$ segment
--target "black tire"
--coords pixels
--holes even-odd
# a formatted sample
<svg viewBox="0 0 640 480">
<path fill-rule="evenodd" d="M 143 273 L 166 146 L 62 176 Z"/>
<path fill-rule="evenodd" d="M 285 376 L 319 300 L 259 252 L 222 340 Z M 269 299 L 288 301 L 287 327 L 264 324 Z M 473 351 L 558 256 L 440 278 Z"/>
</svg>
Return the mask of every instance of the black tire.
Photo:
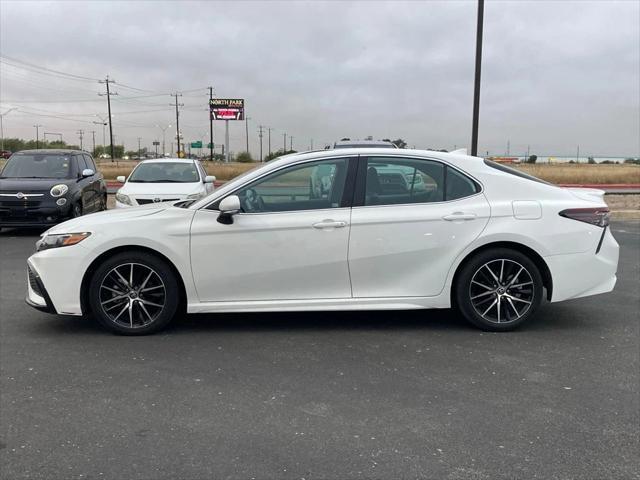
<svg viewBox="0 0 640 480">
<path fill-rule="evenodd" d="M 101 202 L 99 211 L 106 211 L 107 209 L 108 200 L 107 199 L 107 195 L 105 194 L 102 199 Z"/>
<path fill-rule="evenodd" d="M 496 248 L 481 252 L 465 263 L 458 275 L 455 286 L 455 294 L 456 305 L 467 320 L 484 331 L 508 331 L 517 328 L 534 316 L 541 302 L 543 295 L 543 280 L 538 268 L 532 260 L 521 252 L 506 248 Z"/>
<path fill-rule="evenodd" d="M 180 299 L 178 282 L 172 270 L 165 261 L 149 253 L 133 251 L 129 253 L 125 252 L 113 256 L 100 265 L 94 273 L 89 286 L 89 301 L 92 314 L 104 327 L 115 333 L 125 335 L 144 335 L 156 332 L 165 327 L 174 317 L 178 309 Z M 129 281 L 133 277 L 132 287 Z"/>
</svg>

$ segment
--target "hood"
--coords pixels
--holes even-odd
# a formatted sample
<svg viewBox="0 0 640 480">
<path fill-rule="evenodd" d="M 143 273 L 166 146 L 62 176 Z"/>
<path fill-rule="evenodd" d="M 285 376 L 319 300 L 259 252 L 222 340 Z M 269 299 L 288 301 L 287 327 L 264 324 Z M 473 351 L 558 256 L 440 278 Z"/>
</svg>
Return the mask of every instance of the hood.
<svg viewBox="0 0 640 480">
<path fill-rule="evenodd" d="M 44 234 L 74 233 L 92 231 L 105 225 L 108 225 L 119 221 L 148 216 L 157 214 L 171 207 L 172 203 L 169 202 L 165 203 L 154 203 L 143 206 L 124 209 L 117 209 L 86 215 L 63 222 L 47 230 Z"/>
<path fill-rule="evenodd" d="M 48 191 L 55 185 L 62 184 L 71 185 L 75 181 L 72 179 L 59 178 L 51 179 L 25 178 L 0 178 L 0 192 L 14 193 L 21 192 L 23 193 Z"/>
<path fill-rule="evenodd" d="M 120 188 L 119 192 L 123 194 L 130 195 L 188 195 L 201 192 L 203 189 L 203 184 L 200 182 L 178 183 L 144 183 L 128 182 Z"/>
</svg>

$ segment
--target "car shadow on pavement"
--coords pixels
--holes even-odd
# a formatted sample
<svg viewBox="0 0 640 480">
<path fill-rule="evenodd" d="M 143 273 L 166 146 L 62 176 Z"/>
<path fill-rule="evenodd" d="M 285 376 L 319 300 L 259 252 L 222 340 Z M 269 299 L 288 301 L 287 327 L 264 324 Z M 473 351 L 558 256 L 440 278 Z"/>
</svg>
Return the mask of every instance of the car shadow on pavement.
<svg viewBox="0 0 640 480">
<path fill-rule="evenodd" d="M 177 335 L 196 333 L 276 331 L 328 331 L 350 330 L 373 331 L 388 330 L 448 332 L 480 332 L 472 326 L 454 309 L 398 311 L 394 310 L 380 311 L 348 311 L 239 313 L 191 314 L 178 317 L 160 334 Z M 535 318 L 515 332 L 539 332 L 579 329 L 602 328 L 601 323 L 588 322 L 586 314 L 579 306 L 564 306 L 543 304 Z M 46 317 L 35 326 L 40 332 L 67 334 L 90 334 L 106 332 L 96 321 L 90 318 L 64 316 Z"/>
</svg>

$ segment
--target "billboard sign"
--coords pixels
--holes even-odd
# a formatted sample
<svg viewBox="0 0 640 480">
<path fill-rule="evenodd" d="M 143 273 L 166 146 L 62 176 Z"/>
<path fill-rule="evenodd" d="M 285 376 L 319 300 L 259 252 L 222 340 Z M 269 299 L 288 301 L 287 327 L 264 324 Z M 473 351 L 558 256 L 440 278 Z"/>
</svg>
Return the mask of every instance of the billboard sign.
<svg viewBox="0 0 640 480">
<path fill-rule="evenodd" d="M 229 99 L 215 98 L 210 100 L 210 110 L 211 120 L 244 120 L 245 117 L 244 112 L 244 99 Z"/>
</svg>

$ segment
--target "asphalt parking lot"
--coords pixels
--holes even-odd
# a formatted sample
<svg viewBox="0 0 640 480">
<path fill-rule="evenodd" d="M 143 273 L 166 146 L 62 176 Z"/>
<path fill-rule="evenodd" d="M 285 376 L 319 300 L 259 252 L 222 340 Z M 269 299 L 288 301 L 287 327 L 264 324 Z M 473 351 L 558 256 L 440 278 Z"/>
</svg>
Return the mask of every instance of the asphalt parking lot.
<svg viewBox="0 0 640 480">
<path fill-rule="evenodd" d="M 25 261 L 32 251 L 37 234 L 25 230 L 0 232 L 0 458 L 2 479 L 35 478 L 49 479 L 378 478 L 490 479 L 539 478 L 640 479 L 640 333 L 640 222 L 615 222 L 612 227 L 621 248 L 618 285 L 612 294 L 544 306 L 535 322 L 515 333 L 487 334 L 471 328 L 452 311 L 203 315 L 186 317 L 161 334 L 138 338 L 111 336 L 87 319 L 46 315 L 24 305 Z"/>
</svg>

